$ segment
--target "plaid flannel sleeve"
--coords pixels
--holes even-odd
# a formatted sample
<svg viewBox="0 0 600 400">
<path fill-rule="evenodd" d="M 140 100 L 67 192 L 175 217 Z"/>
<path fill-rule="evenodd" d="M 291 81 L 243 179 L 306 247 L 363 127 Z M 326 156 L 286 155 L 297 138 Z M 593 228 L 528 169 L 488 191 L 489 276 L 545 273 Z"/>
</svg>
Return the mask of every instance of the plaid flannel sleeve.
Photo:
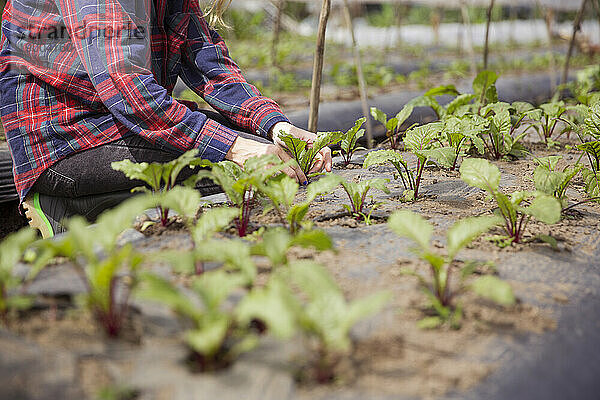
<svg viewBox="0 0 600 400">
<path fill-rule="evenodd" d="M 115 118 L 130 131 L 165 149 L 178 153 L 195 148 L 199 149 L 200 157 L 216 162 L 223 160 L 237 137 L 237 133 L 207 118 L 204 114 L 190 109 L 172 98 L 165 89 L 156 82 L 150 67 L 151 54 L 150 1 L 122 0 L 57 0 L 58 4 L 72 43 L 103 103 Z"/>
<path fill-rule="evenodd" d="M 187 31 L 183 34 L 187 37 L 182 52 L 183 63 L 180 76 L 186 84 L 214 108 L 229 119 L 242 130 L 267 138 L 272 127 L 279 122 L 290 122 L 276 102 L 271 99 L 262 96 L 257 88 L 246 81 L 237 65 L 230 56 L 226 44 L 216 31 L 210 28 L 204 18 L 198 2 L 192 0 L 189 4 Z"/>
</svg>

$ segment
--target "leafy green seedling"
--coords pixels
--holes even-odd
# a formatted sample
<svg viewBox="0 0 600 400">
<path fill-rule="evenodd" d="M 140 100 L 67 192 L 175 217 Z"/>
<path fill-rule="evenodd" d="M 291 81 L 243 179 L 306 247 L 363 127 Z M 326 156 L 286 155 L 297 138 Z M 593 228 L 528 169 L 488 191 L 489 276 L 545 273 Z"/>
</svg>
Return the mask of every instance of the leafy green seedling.
<svg viewBox="0 0 600 400">
<path fill-rule="evenodd" d="M 565 87 L 572 93 L 574 98 L 577 102 L 588 106 L 600 101 L 600 93 L 597 91 L 600 90 L 600 66 L 594 65 L 585 68 L 579 71 L 577 71 L 575 80 L 567 83 Z"/>
<path fill-rule="evenodd" d="M 328 146 L 338 143 L 342 138 L 342 132 L 319 132 L 313 143 L 308 142 L 281 131 L 278 138 L 284 143 L 288 152 L 298 164 L 303 172 L 308 177 L 315 162 L 317 156 L 321 150 Z"/>
<path fill-rule="evenodd" d="M 361 150 L 365 150 L 365 148 L 358 146 L 358 140 L 365 135 L 365 130 L 361 128 L 366 121 L 366 118 L 363 117 L 356 121 L 355 125 L 345 133 L 343 135 L 340 142 L 341 151 L 340 152 L 345 166 L 349 165 L 355 152 Z"/>
<path fill-rule="evenodd" d="M 534 171 L 534 181 L 536 189 L 541 192 L 554 197 L 559 200 L 563 208 L 567 207 L 568 201 L 565 193 L 567 188 L 574 178 L 581 170 L 583 165 L 567 166 L 562 169 L 557 168 L 558 162 L 564 157 L 560 156 L 542 157 L 534 160 L 539 164 Z"/>
<path fill-rule="evenodd" d="M 519 109 L 528 109 L 524 106 L 528 103 L 519 103 L 518 107 L 502 102 L 496 102 L 487 105 L 480 110 L 480 114 L 487 122 L 487 128 L 480 133 L 485 149 L 486 154 L 491 158 L 495 160 L 499 160 L 507 156 L 517 157 L 523 154 L 525 149 L 520 142 L 527 134 L 532 125 L 523 130 L 516 136 L 515 131 L 521 127 L 528 112 L 519 112 Z M 480 115 L 475 115 L 471 118 L 481 119 Z"/>
<path fill-rule="evenodd" d="M 407 105 L 414 107 L 431 107 L 438 119 L 442 119 L 448 116 L 453 115 L 462 107 L 468 105 L 475 97 L 475 95 L 467 94 L 460 94 L 454 85 L 442 85 L 429 90 L 422 95 L 410 101 Z M 446 106 L 441 105 L 437 99 L 440 96 L 454 96 L 453 100 L 449 102 Z"/>
<path fill-rule="evenodd" d="M 454 160 L 450 169 L 455 170 L 460 157 L 465 157 L 470 150 L 472 146 L 475 146 L 479 154 L 484 154 L 484 141 L 480 136 L 488 127 L 487 121 L 481 117 L 474 115 L 471 118 L 467 117 L 458 118 L 453 116 L 447 117 L 444 121 L 444 127 L 442 133 L 449 145 L 454 150 L 453 158 Z"/>
<path fill-rule="evenodd" d="M 117 207 L 102 214 L 95 225 L 91 225 L 81 217 L 73 217 L 66 222 L 67 232 L 59 238 L 39 242 L 40 260 L 49 261 L 55 257 L 64 257 L 71 262 L 87 288 L 86 293 L 80 296 L 83 303 L 91 312 L 108 336 L 115 337 L 120 335 L 129 311 L 129 295 L 138 282 L 138 269 L 144 258 L 130 243 L 118 248 L 117 241 L 121 232 L 132 225 L 133 219 L 156 202 L 154 197 L 149 196 L 138 196 L 123 203 Z"/>
<path fill-rule="evenodd" d="M 443 124 L 438 122 L 417 127 L 407 131 L 404 141 L 406 149 L 416 156 L 416 165 L 413 167 L 398 153 L 392 150 L 383 150 L 371 152 L 367 155 L 363 164 L 364 169 L 372 166 L 390 163 L 395 167 L 401 180 L 405 190 L 404 197 L 406 201 L 412 201 L 418 198 L 420 186 L 424 169 L 428 162 L 434 162 L 443 167 L 450 168 L 454 165 L 455 159 L 454 149 L 451 147 L 440 147 L 438 137 L 443 128 Z"/>
<path fill-rule="evenodd" d="M 220 270 L 207 272 L 200 276 L 195 277 L 191 285 L 193 292 L 188 295 L 165 279 L 147 273 L 142 275 L 142 281 L 135 293 L 136 296 L 144 299 L 157 301 L 167 306 L 190 323 L 192 327 L 184 333 L 183 339 L 192 352 L 190 359 L 196 368 L 202 371 L 211 371 L 227 367 L 237 359 L 240 355 L 253 349 L 258 343 L 258 337 L 250 332 L 247 327 L 238 323 L 235 309 L 225 304 L 226 300 L 237 290 L 243 287 L 246 279 L 241 275 Z"/>
<path fill-rule="evenodd" d="M 225 161 L 213 164 L 207 161 L 202 161 L 200 166 L 211 167 L 211 171 L 200 171 L 190 184 L 195 184 L 198 179 L 209 178 L 222 187 L 230 202 L 234 205 L 239 208 L 239 215 L 236 221 L 237 232 L 240 237 L 244 237 L 248 232 L 248 227 L 251 213 L 256 204 L 256 200 L 254 188 L 259 184 L 263 184 L 274 177 L 284 166 L 277 156 L 269 155 L 268 156 L 254 157 L 247 160 L 244 164 L 243 168 L 233 162 Z"/>
<path fill-rule="evenodd" d="M 198 150 L 193 150 L 185 153 L 176 159 L 166 163 L 136 163 L 129 160 L 124 160 L 117 162 L 113 162 L 111 165 L 113 169 L 123 172 L 127 177 L 133 180 L 139 180 L 146 184 L 148 187 L 141 186 L 133 190 L 155 193 L 169 191 L 175 187 L 179 175 L 184 168 L 192 166 L 191 164 L 197 157 Z M 169 209 L 158 202 L 157 208 L 162 226 L 167 226 L 169 222 Z"/>
<path fill-rule="evenodd" d="M 469 285 L 464 284 L 468 269 L 464 267 L 461 272 L 462 277 L 454 289 L 450 287 L 453 263 L 458 252 L 499 222 L 498 218 L 493 216 L 466 218 L 455 223 L 447 232 L 447 255 L 443 256 L 436 253 L 430 243 L 434 227 L 419 215 L 407 210 L 402 210 L 391 215 L 388 222 L 389 227 L 400 236 L 412 240 L 417 246 L 414 250 L 415 254 L 429 265 L 432 279 L 429 281 L 414 271 L 406 271 L 411 275 L 416 276 L 428 297 L 432 309 L 436 315 L 424 318 L 418 323 L 421 328 L 434 328 L 448 322 L 454 327 L 459 327 L 462 316 L 461 307 L 454 304 L 453 300 L 457 294 L 466 289 L 471 289 L 479 295 L 502 305 L 513 305 L 515 300 L 512 290 L 508 284 L 496 277 L 486 276 L 477 279 Z"/>
<path fill-rule="evenodd" d="M 22 295 L 19 290 L 22 286 L 23 280 L 15 274 L 15 268 L 17 263 L 22 259 L 24 251 L 36 240 L 36 236 L 35 231 L 25 228 L 6 237 L 0 244 L 0 322 L 7 323 L 9 313 L 30 308 L 33 303 L 33 299 L 29 296 Z"/>
<path fill-rule="evenodd" d="M 313 377 L 320 383 L 330 382 L 335 376 L 335 369 L 342 355 L 347 354 L 351 349 L 352 345 L 349 334 L 351 329 L 358 321 L 378 312 L 390 300 L 390 292 L 379 292 L 364 298 L 354 300 L 350 302 L 346 301 L 342 292 L 331 276 L 323 267 L 312 262 L 295 262 L 289 268 L 287 278 L 297 286 L 305 296 L 306 301 L 300 301 L 301 306 L 289 307 L 296 315 L 296 319 L 301 332 L 316 343 L 316 351 L 317 357 L 312 365 Z"/>
<path fill-rule="evenodd" d="M 386 130 L 386 135 L 389 141 L 391 149 L 398 149 L 400 141 L 399 130 L 404 123 L 410 116 L 412 114 L 414 107 L 409 104 L 404 106 L 396 116 L 388 120 L 388 115 L 373 106 L 370 111 L 373 118 L 385 126 Z"/>
<path fill-rule="evenodd" d="M 577 147 L 587 158 L 589 162 L 589 168 L 582 168 L 582 175 L 585 185 L 585 191 L 590 199 L 597 199 L 600 195 L 600 101 L 585 108 L 584 115 L 584 122 L 577 133 L 581 142 Z"/>
<path fill-rule="evenodd" d="M 499 188 L 500 178 L 500 171 L 496 166 L 483 159 L 465 159 L 460 168 L 461 178 L 469 185 L 486 191 L 495 201 L 498 207 L 496 214 L 502 218 L 502 224 L 508 239 L 502 243 L 508 245 L 512 243 L 521 243 L 528 223 L 533 218 L 546 224 L 554 224 L 560 220 L 561 212 L 561 204 L 555 197 L 537 192 L 515 192 L 508 196 Z M 528 206 L 522 205 L 529 202 Z"/>
<path fill-rule="evenodd" d="M 532 125 L 544 143 L 549 147 L 551 147 L 557 144 L 553 136 L 557 126 L 563 115 L 567 110 L 563 101 L 555 101 L 543 104 L 537 109 L 529 112 L 528 116 L 534 121 Z M 565 132 L 571 128 L 567 124 L 567 128 L 560 133 L 556 139 L 562 135 Z"/>
<path fill-rule="evenodd" d="M 293 179 L 286 175 L 282 174 L 272 179 L 262 182 L 256 182 L 256 190 L 262 195 L 270 200 L 272 205 L 279 217 L 282 224 L 293 234 L 298 233 L 301 229 L 310 227 L 304 219 L 308 211 L 312 199 L 294 205 L 294 201 L 299 190 L 299 184 Z"/>
<path fill-rule="evenodd" d="M 318 230 L 301 230 L 297 235 L 292 235 L 286 230 L 282 228 L 273 228 L 265 231 L 261 240 L 256 243 L 252 248 L 251 253 L 254 255 L 264 256 L 268 258 L 273 267 L 279 267 L 288 264 L 288 252 L 292 247 L 297 246 L 305 248 L 312 248 L 317 251 L 331 250 L 333 247 L 333 241 L 324 231 Z"/>
<path fill-rule="evenodd" d="M 341 185 L 349 198 L 350 204 L 344 204 L 344 206 L 353 217 L 360 221 L 370 221 L 370 213 L 366 214 L 365 210 L 367 195 L 371 189 L 378 189 L 389 195 L 390 191 L 385 184 L 389 182 L 389 179 L 377 178 L 363 181 L 358 183 L 344 180 L 341 176 L 329 173 L 325 175 L 318 181 L 311 184 L 307 190 L 307 196 L 312 199 L 318 195 L 322 195 L 330 192 L 336 187 Z"/>
</svg>

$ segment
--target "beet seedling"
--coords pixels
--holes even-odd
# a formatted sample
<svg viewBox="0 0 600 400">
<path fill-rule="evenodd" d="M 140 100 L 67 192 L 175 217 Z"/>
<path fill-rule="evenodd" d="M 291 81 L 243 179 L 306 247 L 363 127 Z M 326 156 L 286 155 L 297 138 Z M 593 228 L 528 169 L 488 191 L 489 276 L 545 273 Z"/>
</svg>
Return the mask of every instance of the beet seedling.
<svg viewBox="0 0 600 400">
<path fill-rule="evenodd" d="M 293 283 L 302 291 L 304 300 L 297 300 L 301 305 L 289 308 L 297 314 L 295 318 L 302 333 L 316 344 L 316 358 L 312 364 L 312 376 L 318 383 L 326 383 L 332 381 L 335 377 L 335 369 L 341 358 L 351 350 L 352 344 L 349 334 L 351 329 L 358 321 L 376 313 L 384 307 L 389 300 L 391 295 L 387 292 L 379 292 L 369 296 L 348 302 L 330 274 L 321 266 L 311 262 L 296 262 L 291 265 L 286 276 L 289 282 Z"/>
<path fill-rule="evenodd" d="M 534 181 L 536 189 L 541 192 L 555 197 L 561 204 L 562 208 L 567 207 L 568 201 L 565 193 L 567 188 L 574 178 L 581 170 L 583 165 L 567 166 L 562 169 L 558 169 L 557 164 L 564 157 L 560 156 L 552 156 L 542 158 L 534 159 L 539 164 L 534 171 Z"/>
<path fill-rule="evenodd" d="M 437 122 L 413 128 L 407 132 L 404 140 L 405 148 L 416 156 L 416 165 L 413 167 L 398 153 L 392 150 L 383 150 L 370 152 L 366 157 L 363 164 L 363 168 L 390 163 L 395 167 L 405 189 L 404 196 L 405 201 L 412 201 L 418 198 L 421 181 L 423 172 L 428 162 L 432 161 L 443 167 L 450 168 L 454 165 L 455 159 L 455 153 L 453 147 L 440 147 L 439 142 L 439 135 L 443 128 L 442 123 Z"/>
<path fill-rule="evenodd" d="M 166 163 L 136 163 L 129 160 L 124 160 L 117 162 L 113 162 L 111 165 L 114 170 L 121 171 L 130 179 L 143 181 L 148 187 L 141 186 L 132 190 L 135 191 L 150 192 L 155 194 L 168 191 L 175 187 L 179 175 L 184 168 L 192 166 L 192 163 L 197 157 L 198 150 L 193 150 L 185 153 L 176 159 Z M 158 202 L 157 209 L 162 226 L 167 226 L 169 223 L 169 209 Z"/>
<path fill-rule="evenodd" d="M 10 235 L 0 242 L 0 321 L 6 325 L 9 313 L 22 310 L 26 310 L 32 306 L 33 300 L 31 297 L 20 294 L 20 289 L 24 281 L 14 273 L 16 265 L 22 257 L 24 252 L 36 239 L 36 235 L 33 230 L 26 228 Z"/>
<path fill-rule="evenodd" d="M 336 144 L 342 139 L 342 132 L 319 132 L 314 142 L 310 143 L 302 139 L 297 138 L 282 131 L 279 134 L 279 138 L 285 145 L 287 151 L 298 164 L 306 176 L 309 177 L 311 170 L 320 151 L 324 148 L 331 145 Z"/>
<path fill-rule="evenodd" d="M 391 193 L 385 184 L 389 182 L 389 179 L 378 178 L 357 182 L 347 181 L 340 176 L 331 173 L 325 175 L 320 179 L 309 186 L 307 190 L 307 197 L 313 199 L 318 195 L 322 195 L 330 192 L 339 185 L 342 186 L 350 201 L 350 204 L 344 204 L 344 208 L 346 208 L 353 218 L 359 221 L 369 221 L 370 213 L 366 215 L 365 210 L 367 195 L 371 189 L 375 189 L 380 190 L 387 194 Z"/>
<path fill-rule="evenodd" d="M 234 307 L 225 304 L 226 300 L 237 290 L 245 286 L 246 278 L 241 275 L 220 270 L 207 272 L 200 276 L 194 277 L 191 285 L 193 298 L 188 297 L 184 292 L 163 278 L 150 274 L 143 274 L 141 282 L 135 293 L 136 297 L 159 302 L 167 306 L 191 324 L 191 328 L 184 332 L 183 339 L 192 352 L 190 360 L 194 367 L 203 372 L 217 370 L 228 366 L 236 360 L 240 355 L 253 349 L 258 343 L 258 337 L 250 332 L 247 326 L 238 323 Z"/>
<path fill-rule="evenodd" d="M 138 282 L 137 277 L 138 268 L 145 258 L 129 244 L 121 247 L 117 247 L 117 240 L 121 232 L 131 226 L 134 219 L 148 208 L 155 204 L 155 198 L 149 196 L 138 196 L 123 203 L 119 206 L 100 215 L 96 224 L 91 225 L 81 217 L 73 217 L 66 222 L 67 232 L 59 238 L 39 242 L 38 246 L 41 251 L 39 257 L 47 262 L 56 257 L 64 257 L 70 261 L 86 287 L 86 292 L 80 296 L 83 303 L 90 311 L 109 337 L 116 337 L 120 335 L 129 311 L 129 295 Z"/>
<path fill-rule="evenodd" d="M 365 130 L 361 128 L 366 121 L 366 118 L 363 117 L 356 121 L 355 125 L 353 127 L 343 134 L 340 143 L 341 148 L 340 152 L 345 166 L 349 165 L 355 152 L 361 150 L 365 150 L 365 148 L 358 146 L 358 140 L 365 135 Z"/>
<path fill-rule="evenodd" d="M 460 168 L 461 177 L 468 185 L 476 187 L 485 191 L 494 199 L 498 207 L 496 214 L 502 218 L 501 222 L 507 236 L 501 243 L 506 246 L 515 243 L 521 243 L 528 223 L 533 218 L 546 224 L 553 224 L 559 222 L 561 214 L 561 204 L 555 197 L 537 192 L 515 192 L 508 196 L 499 188 L 500 174 L 498 167 L 483 159 L 465 159 Z M 523 206 L 527 202 L 529 206 Z"/>
<path fill-rule="evenodd" d="M 410 101 L 407 105 L 414 107 L 430 107 L 435 113 L 438 119 L 444 119 L 445 117 L 453 115 L 465 106 L 467 106 L 477 96 L 470 94 L 460 94 L 454 85 L 443 85 L 431 89 L 422 95 Z M 454 99 L 445 106 L 441 105 L 436 98 L 439 96 L 454 96 Z"/>
<path fill-rule="evenodd" d="M 388 115 L 373 106 L 370 111 L 372 116 L 386 128 L 386 135 L 389 141 L 391 149 L 398 149 L 400 141 L 399 133 L 399 129 L 410 116 L 415 108 L 411 105 L 405 105 L 399 113 L 395 117 L 388 119 Z"/>
<path fill-rule="evenodd" d="M 475 116 L 472 118 L 465 117 L 461 118 L 450 116 L 444 120 L 444 124 L 443 133 L 449 146 L 454 150 L 452 167 L 449 169 L 455 170 L 460 157 L 465 157 L 470 150 L 473 145 L 480 154 L 484 154 L 484 143 L 480 136 L 488 127 L 487 121 L 481 117 Z"/>
<path fill-rule="evenodd" d="M 529 112 L 528 115 L 533 121 L 532 125 L 544 143 L 549 147 L 553 147 L 558 143 L 553 138 L 553 136 L 559 121 L 561 121 L 563 115 L 567 110 L 563 101 L 555 101 L 543 104 L 537 109 Z M 561 134 L 559 134 L 557 138 L 570 129 L 567 125 L 566 130 L 563 130 Z"/>
<path fill-rule="evenodd" d="M 252 246 L 251 254 L 254 255 L 267 257 L 273 267 L 280 267 L 288 264 L 288 253 L 291 248 L 295 246 L 299 246 L 305 248 L 312 248 L 317 251 L 323 251 L 333 249 L 333 241 L 324 231 L 318 230 L 301 230 L 297 235 L 292 235 L 286 230 L 282 228 L 273 228 L 265 231 L 261 240 Z"/>
<path fill-rule="evenodd" d="M 519 113 L 518 108 L 507 103 L 499 102 L 494 102 L 480 109 L 480 114 L 487 122 L 487 128 L 480 133 L 486 152 L 491 159 L 499 160 L 507 156 L 519 157 L 523 152 L 524 148 L 520 142 L 527 134 L 527 132 L 532 126 L 531 125 L 516 136 L 515 133 L 522 125 L 528 112 L 527 111 Z M 478 115 L 472 117 L 477 121 L 482 118 Z M 520 103 L 519 109 L 521 109 L 528 103 Z"/>
<path fill-rule="evenodd" d="M 585 109 L 584 118 L 584 122 L 577 133 L 581 142 L 581 144 L 576 147 L 585 154 L 589 162 L 589 168 L 582 168 L 582 175 L 585 185 L 585 191 L 590 199 L 598 199 L 600 196 L 600 101 Z"/>
<path fill-rule="evenodd" d="M 236 221 L 236 225 L 239 237 L 244 237 L 248 232 L 248 227 L 251 213 L 257 202 L 254 189 L 259 184 L 263 184 L 281 171 L 284 166 L 277 156 L 270 156 L 256 157 L 251 158 L 245 162 L 243 168 L 233 162 L 227 161 L 216 163 L 211 163 L 207 161 L 202 161 L 200 166 L 211 167 L 211 171 L 200 171 L 189 184 L 195 184 L 198 179 L 209 178 L 222 187 L 230 202 L 234 205 L 239 208 L 239 215 Z"/>
<path fill-rule="evenodd" d="M 405 271 L 409 274 L 417 277 L 429 299 L 431 308 L 436 315 L 425 318 L 418 322 L 421 328 L 435 328 L 447 322 L 457 329 L 460 325 L 462 314 L 460 306 L 454 304 L 453 299 L 462 291 L 469 289 L 482 296 L 502 305 L 513 305 L 515 300 L 512 290 L 508 284 L 496 277 L 486 276 L 477 279 L 467 286 L 464 282 L 466 268 L 461 269 L 462 278 L 455 284 L 456 288 L 451 288 L 452 265 L 458 252 L 468 245 L 474 240 L 498 223 L 498 218 L 493 216 L 466 218 L 455 223 L 447 232 L 447 255 L 443 256 L 436 253 L 430 243 L 434 227 L 419 215 L 407 210 L 402 210 L 391 215 L 388 222 L 388 226 L 401 237 L 406 237 L 418 246 L 413 250 L 417 256 L 428 264 L 431 274 L 431 281 L 429 281 L 415 271 Z"/>
</svg>

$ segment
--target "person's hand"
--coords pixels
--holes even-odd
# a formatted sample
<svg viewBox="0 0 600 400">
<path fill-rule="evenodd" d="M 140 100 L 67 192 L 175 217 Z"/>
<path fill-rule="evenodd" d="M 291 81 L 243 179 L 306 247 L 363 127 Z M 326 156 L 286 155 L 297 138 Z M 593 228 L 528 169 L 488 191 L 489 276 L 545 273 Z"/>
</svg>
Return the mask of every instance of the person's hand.
<svg viewBox="0 0 600 400">
<path fill-rule="evenodd" d="M 238 136 L 227 154 L 225 158 L 243 167 L 245 161 L 251 158 L 269 154 L 273 154 L 277 156 L 285 163 L 291 160 L 291 156 L 287 153 L 283 147 L 275 144 L 267 144 L 244 138 Z M 281 171 L 301 184 L 307 184 L 307 178 L 296 162 L 292 162 Z"/>
<path fill-rule="evenodd" d="M 309 146 L 313 143 L 317 136 L 316 134 L 296 127 L 289 123 L 285 122 L 279 122 L 273 126 L 271 133 L 275 144 L 283 148 L 287 147 L 279 138 L 280 131 L 282 131 L 307 142 Z M 309 173 L 309 174 L 320 172 L 324 170 L 327 172 L 331 172 L 332 168 L 332 153 L 330 147 L 325 147 L 318 153 L 314 163 Z"/>
</svg>

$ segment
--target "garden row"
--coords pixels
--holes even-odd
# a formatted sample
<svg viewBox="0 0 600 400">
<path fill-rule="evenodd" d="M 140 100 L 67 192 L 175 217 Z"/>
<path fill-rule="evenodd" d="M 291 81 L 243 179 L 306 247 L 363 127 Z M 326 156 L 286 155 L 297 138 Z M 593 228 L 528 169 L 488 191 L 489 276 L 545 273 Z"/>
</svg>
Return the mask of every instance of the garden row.
<svg viewBox="0 0 600 400">
<path fill-rule="evenodd" d="M 167 164 L 138 164 L 123 160 L 113 167 L 147 184 L 144 193 L 103 214 L 93 226 L 78 216 L 66 222 L 68 233 L 51 240 L 38 241 L 33 231 L 25 229 L 7 238 L 0 246 L 0 318 L 9 328 L 37 299 L 24 294 L 24 288 L 40 271 L 59 260 L 68 260 L 87 287 L 78 304 L 88 310 L 109 337 L 119 337 L 131 315 L 130 298 L 164 303 L 187 322 L 182 339 L 193 355 L 195 368 L 205 371 L 229 366 L 239 355 L 255 348 L 265 333 L 286 340 L 300 333 L 316 344 L 306 378 L 325 383 L 335 378 L 336 367 L 351 349 L 350 329 L 360 320 L 380 311 L 390 301 L 391 293 L 383 291 L 349 302 L 327 269 L 313 261 L 299 261 L 289 255 L 298 246 L 318 253 L 333 249 L 333 240 L 307 218 L 314 201 L 341 186 L 347 195 L 347 215 L 363 224 L 374 223 L 372 212 L 378 207 L 368 199 L 372 190 L 388 191 L 389 179 L 346 180 L 337 174 L 319 174 L 304 188 L 281 172 L 286 166 L 273 157 L 253 158 L 242 167 L 230 162 L 208 163 L 190 152 Z M 465 184 L 485 191 L 495 203 L 495 211 L 458 220 L 448 230 L 443 253 L 432 244 L 433 226 L 420 216 L 407 210 L 393 212 L 386 221 L 391 231 L 414 242 L 416 255 L 430 267 L 428 276 L 403 268 L 403 275 L 417 276 L 426 294 L 429 310 L 419 322 L 420 328 L 461 327 L 462 307 L 456 300 L 457 294 L 468 290 L 507 308 L 517 301 L 509 284 L 491 273 L 482 273 L 478 263 L 456 263 L 457 253 L 494 227 L 501 227 L 505 233 L 493 239 L 500 246 L 522 245 L 529 222 L 555 224 L 571 206 L 566 191 L 574 179 L 582 178 L 588 201 L 597 201 L 600 194 L 600 102 L 591 75 L 572 86 L 577 105 L 554 100 L 537 108 L 526 103 L 498 103 L 493 72 L 483 72 L 474 80 L 473 93 L 460 94 L 451 86 L 432 89 L 412 102 L 391 119 L 374 109 L 373 116 L 387 127 L 390 149 L 370 151 L 363 162 L 364 169 L 387 163 L 396 169 L 396 179 L 404 188 L 402 202 L 419 202 L 421 182 L 428 168 L 458 169 Z M 579 143 L 571 149 L 580 155 L 575 165 L 559 168 L 560 156 L 540 158 L 532 178 L 536 190 L 507 193 L 500 187 L 501 171 L 486 158 L 494 160 L 519 157 L 526 151 L 520 140 L 534 130 L 548 147 L 558 148 L 562 137 L 575 134 Z M 156 206 L 160 220 L 147 222 L 139 229 L 148 230 L 152 224 L 168 226 L 175 221 L 169 210 L 175 211 L 193 240 L 189 250 L 141 252 L 131 244 L 119 245 L 119 236 L 143 211 Z M 312 145 L 289 136 L 281 136 L 293 158 L 308 175 L 320 148 L 338 143 L 345 166 L 352 164 L 358 140 L 364 133 L 361 119 L 347 132 L 321 133 Z M 200 208 L 201 196 L 194 188 L 199 180 L 208 178 L 222 187 L 228 200 L 228 206 Z M 402 124 L 418 106 L 432 106 L 440 121 L 399 131 Z M 175 276 L 187 276 L 183 285 L 150 272 L 145 266 L 158 260 L 170 265 Z M 260 212 L 274 214 L 277 222 L 255 230 L 248 224 L 253 214 Z M 266 283 L 258 280 L 257 259 L 265 259 L 270 273 Z M 199 170 L 181 186 L 175 186 L 179 173 L 188 166 Z M 27 277 L 20 276 L 15 267 L 21 259 L 31 266 Z M 435 97 L 450 94 L 455 98 L 443 107 Z M 221 269 L 204 270 L 208 263 L 223 264 Z M 556 246 L 556 239 L 546 235 L 538 238 Z"/>
</svg>

